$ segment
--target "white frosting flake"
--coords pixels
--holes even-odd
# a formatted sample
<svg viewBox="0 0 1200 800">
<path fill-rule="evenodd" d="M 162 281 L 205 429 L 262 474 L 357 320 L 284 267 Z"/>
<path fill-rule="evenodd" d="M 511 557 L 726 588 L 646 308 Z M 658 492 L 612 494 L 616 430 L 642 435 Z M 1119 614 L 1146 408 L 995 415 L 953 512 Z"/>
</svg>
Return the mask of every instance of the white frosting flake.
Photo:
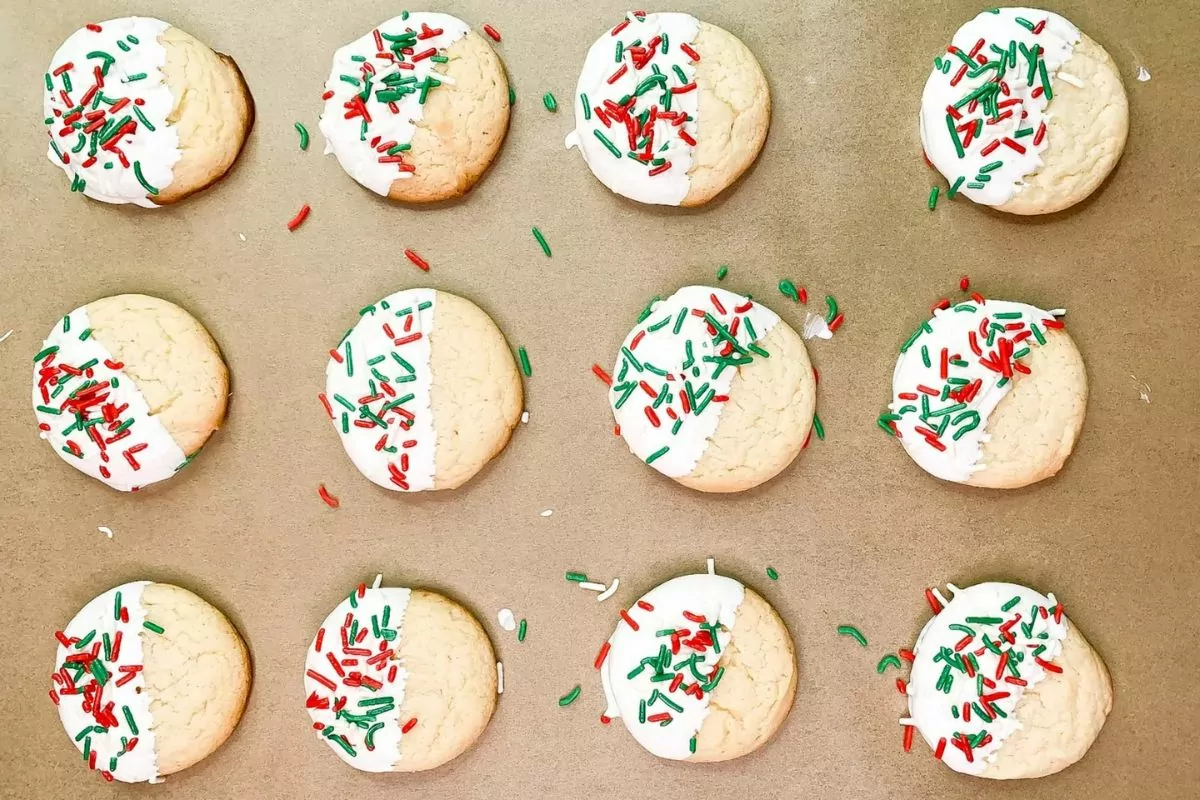
<svg viewBox="0 0 1200 800">
<path fill-rule="evenodd" d="M 575 101 L 576 128 L 566 139 L 567 148 L 578 147 L 590 169 L 610 190 L 639 202 L 664 205 L 680 205 L 689 192 L 693 154 L 698 134 L 699 90 L 696 85 L 696 62 L 701 55 L 692 47 L 701 26 L 697 18 L 681 13 L 654 13 L 639 17 L 630 12 L 622 23 L 599 38 L 589 51 L 577 87 Z"/>
<path fill-rule="evenodd" d="M 159 207 L 150 199 L 173 181 L 173 168 L 182 156 L 178 131 L 166 121 L 176 104 L 162 72 L 167 53 L 157 37 L 170 27 L 158 19 L 130 16 L 87 26 L 73 33 L 56 52 L 45 75 L 44 110 L 50 141 L 47 157 L 71 178 L 71 188 L 97 200 L 118 204 L 132 203 L 148 208 Z"/>
<path fill-rule="evenodd" d="M 1053 594 L 1043 595 L 1026 587 L 1008 583 L 985 583 L 962 589 L 950 585 L 952 599 L 923 629 L 914 647 L 914 661 L 907 689 L 910 717 L 923 737 L 953 770 L 979 775 L 996 757 L 1006 738 L 1021 727 L 1014 710 L 1026 691 L 1051 674 L 1063 671 L 1052 662 L 1060 654 L 1067 631 L 1067 620 Z"/>
<path fill-rule="evenodd" d="M 1064 327 L 1052 313 L 1021 303 L 979 298 L 935 311 L 933 318 L 920 326 L 902 349 L 893 374 L 893 398 L 880 422 L 898 434 L 906 451 L 923 469 L 944 480 L 963 483 L 981 468 L 982 445 L 988 441 L 987 419 L 1021 376 L 1030 370 L 1021 360 L 1043 342 L 1047 329 Z"/>
<path fill-rule="evenodd" d="M 396 491 L 420 491 L 434 488 L 436 439 L 431 402 L 430 337 L 434 324 L 436 292 L 428 288 L 399 291 L 362 310 L 359 322 L 332 353 L 327 369 L 326 395 L 332 421 L 349 456 L 357 468 L 375 484 Z"/>
<path fill-rule="evenodd" d="M 336 51 L 329 78 L 325 85 L 325 103 L 319 125 L 327 141 L 325 154 L 334 154 L 345 171 L 364 186 L 386 197 L 394 181 L 412 177 L 410 146 L 430 92 L 453 81 L 438 70 L 446 60 L 446 50 L 471 31 L 464 21 L 442 13 L 407 12 L 382 24 L 368 34 Z"/>
<path fill-rule="evenodd" d="M 307 652 L 304 683 L 307 709 L 317 733 L 347 764 L 367 772 L 391 772 L 401 757 L 401 742 L 405 725 L 413 721 L 400 719 L 400 707 L 403 703 L 407 672 L 397 660 L 404 618 L 411 593 L 410 589 L 359 586 L 329 614 Z"/>
<path fill-rule="evenodd" d="M 732 639 L 737 611 L 744 598 L 745 586 L 730 578 L 707 573 L 677 577 L 653 589 L 628 610 L 608 642 L 599 668 L 607 705 L 605 718 L 621 718 L 638 743 L 658 757 L 677 760 L 687 759 L 694 751 L 694 739 L 708 714 L 711 695 L 720 682 L 724 669 L 718 664 Z"/>
<path fill-rule="evenodd" d="M 958 30 L 946 52 L 937 57 L 923 93 L 919 123 L 927 159 L 951 182 L 951 196 L 959 191 L 977 203 L 1002 206 L 1024 187 L 1023 178 L 1043 166 L 1041 154 L 1050 144 L 1045 132 L 1056 74 L 1070 58 L 1082 34 L 1072 23 L 1055 13 L 1029 8 L 1003 8 L 981 13 Z"/>
<path fill-rule="evenodd" d="M 150 705 L 153 699 L 144 678 L 142 636 L 160 635 L 144 626 L 148 622 L 140 599 L 148 582 L 143 581 L 124 584 L 100 595 L 87 604 L 57 636 L 59 640 L 51 697 L 57 704 L 60 720 L 90 768 L 101 772 L 105 779 L 133 783 L 157 780 L 158 774 L 154 731 Z"/>
<path fill-rule="evenodd" d="M 120 491 L 131 491 L 170 478 L 190 460 L 153 413 L 140 389 L 108 351 L 91 333 L 86 306 L 69 313 L 45 340 L 33 367 L 32 399 L 41 434 L 68 464 Z"/>
<path fill-rule="evenodd" d="M 609 396 L 620 431 L 633 453 L 668 477 L 684 477 L 694 470 L 716 430 L 732 381 L 740 367 L 771 355 L 756 344 L 780 321 L 772 311 L 742 296 L 714 287 L 690 286 L 682 288 L 666 300 L 653 301 L 642 318 L 625 340 L 617 359 Z"/>
</svg>

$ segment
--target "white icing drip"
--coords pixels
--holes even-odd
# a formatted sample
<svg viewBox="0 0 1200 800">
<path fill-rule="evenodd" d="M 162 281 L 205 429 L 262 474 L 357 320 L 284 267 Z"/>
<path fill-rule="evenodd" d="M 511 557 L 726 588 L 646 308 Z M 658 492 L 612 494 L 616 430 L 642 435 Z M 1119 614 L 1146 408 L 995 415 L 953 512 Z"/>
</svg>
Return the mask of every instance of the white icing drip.
<svg viewBox="0 0 1200 800">
<path fill-rule="evenodd" d="M 187 462 L 187 457 L 156 416 L 152 415 L 148 403 L 132 377 L 107 365 L 116 363 L 111 353 L 90 332 L 89 317 L 85 306 L 73 311 L 59 323 L 43 343 L 41 353 L 54 346 L 59 349 L 33 365 L 32 401 L 39 425 L 49 426 L 41 435 L 68 464 L 118 490 L 130 491 L 170 478 Z M 61 410 L 70 403 L 70 396 L 82 388 L 85 394 L 84 381 L 94 381 L 106 387 L 93 393 L 104 402 L 88 406 L 83 421 L 103 420 L 91 428 L 105 443 L 103 449 L 86 430 L 81 430 L 71 406 L 57 414 L 45 409 Z M 61 365 L 74 369 L 90 364 L 81 376 L 62 371 Z M 78 448 L 79 456 L 71 454 L 71 442 Z M 126 451 L 137 465 L 137 470 L 125 455 Z M 134 422 L 122 430 L 121 426 L 129 420 Z"/>
<path fill-rule="evenodd" d="M 727 396 L 737 368 L 728 365 L 713 377 L 719 365 L 703 359 L 719 354 L 726 342 L 710 335 L 705 317 L 693 315 L 692 310 L 703 309 L 730 331 L 735 319 L 739 320 L 734 336 L 743 350 L 768 335 L 780 318 L 767 308 L 728 291 L 714 287 L 690 286 L 682 288 L 670 297 L 652 304 L 648 315 L 629 333 L 618 356 L 609 397 L 620 432 L 634 454 L 644 461 L 666 447 L 668 451 L 651 462 L 651 466 L 669 477 L 683 477 L 693 472 L 717 428 L 724 402 L 704 399 Z M 665 384 L 674 398 L 653 408 L 655 401 L 640 384 L 644 380 L 657 394 Z M 665 412 L 671 408 L 682 422 L 677 433 L 671 433 L 675 422 Z M 647 368 L 639 372 L 638 364 L 667 371 L 667 379 Z M 686 399 L 688 411 L 684 407 L 687 386 L 691 386 L 696 403 Z M 645 409 L 651 407 L 660 424 L 656 427 Z M 677 334 L 675 328 L 680 312 L 685 312 Z M 712 301 L 713 296 L 720 302 L 721 312 Z M 650 331 L 665 320 L 666 325 Z M 628 358 L 632 353 L 637 363 Z"/>
<path fill-rule="evenodd" d="M 641 745 L 656 756 L 676 760 L 687 759 L 691 754 L 690 742 L 700 729 L 708 713 L 711 693 L 706 691 L 699 700 L 684 689 L 694 683 L 707 684 L 722 656 L 705 647 L 704 660 L 697 668 L 704 680 L 699 682 L 689 666 L 681 667 L 684 680 L 674 692 L 668 691 L 669 682 L 650 682 L 656 670 L 648 667 L 632 678 L 627 677 L 649 656 L 658 656 L 662 645 L 667 645 L 670 656 L 671 637 L 657 637 L 658 631 L 670 628 L 688 630 L 692 634 L 682 639 L 688 640 L 699 632 L 698 624 L 684 617 L 685 611 L 719 625 L 716 637 L 723 655 L 732 639 L 738 609 L 744 599 L 745 587 L 731 578 L 709 574 L 697 574 L 675 578 L 653 589 L 639 601 L 653 606 L 653 612 L 635 605 L 627 611 L 639 627 L 635 630 L 622 620 L 608 641 L 609 650 L 600 671 L 607 707 L 605 715 L 611 718 L 621 717 L 626 727 Z M 646 717 L 668 712 L 673 719 L 666 727 L 659 722 L 640 722 L 641 702 L 649 699 L 656 690 L 682 709 L 678 712 L 660 699 L 646 708 Z M 698 651 L 681 643 L 679 651 L 665 668 L 668 673 Z"/>
<path fill-rule="evenodd" d="M 689 192 L 694 146 L 679 137 L 679 128 L 671 120 L 661 119 L 654 124 L 653 156 L 668 161 L 671 168 L 653 176 L 648 173 L 655 167 L 629 158 L 627 153 L 633 150 L 625 124 L 617 120 L 604 124 L 605 114 L 584 110 L 582 97 L 586 95 L 590 106 L 603 108 L 605 98 L 616 102 L 626 96 L 633 96 L 646 79 L 654 76 L 654 65 L 667 77 L 666 87 L 681 88 L 687 85 L 679 80 L 675 68 L 682 70 L 689 83 L 695 83 L 696 66 L 679 45 L 694 43 L 699 31 L 700 22 L 690 15 L 678 13 L 650 13 L 641 22 L 631 13 L 625 17 L 630 22 L 616 36 L 607 30 L 589 50 L 575 93 L 576 128 L 566 139 L 567 148 L 578 147 L 587 164 L 599 180 L 612 191 L 640 202 L 665 205 L 680 205 Z M 681 127 L 695 141 L 699 134 L 699 88 L 679 94 L 672 94 L 670 113 L 682 112 L 692 118 Z M 630 47 L 638 40 L 645 46 L 661 35 L 668 39 L 668 52 L 659 51 L 640 70 L 635 68 L 634 54 Z M 662 90 L 654 88 L 639 96 L 632 110 L 635 118 L 656 105 L 661 106 Z M 596 135 L 597 130 L 605 136 L 622 152 L 616 157 Z M 608 81 L 624 64 L 626 71 L 612 83 Z M 622 48 L 622 58 L 619 64 L 615 57 L 619 41 Z"/>
<path fill-rule="evenodd" d="M 941 739 L 946 739 L 942 760 L 955 771 L 980 775 L 994 761 L 1006 738 L 1021 727 L 1014 710 L 1025 693 L 1043 680 L 1049 673 L 1034 658 L 1035 647 L 1046 647 L 1037 658 L 1050 663 L 1059 655 L 1069 627 L 1065 615 L 1055 622 L 1056 599 L 1023 586 L 1007 583 L 983 583 L 961 590 L 951 586 L 953 598 L 923 629 L 913 649 L 915 658 L 907 688 L 910 717 L 925 740 L 936 750 Z M 975 633 L 975 638 L 957 654 L 974 656 L 979 666 L 973 670 L 996 683 L 996 688 L 984 687 L 984 693 L 1006 716 L 995 714 L 992 723 L 979 716 L 980 697 L 977 693 L 977 679 L 933 656 L 951 654 L 967 634 L 949 625 L 965 625 Z M 990 742 L 971 748 L 971 760 L 952 740 L 957 732 L 974 737 L 983 730 L 992 736 Z M 1007 660 L 1014 664 L 1025 686 L 1007 680 L 1016 677 L 1007 665 L 997 677 L 1002 657 L 983 645 L 985 633 L 999 650 L 1011 652 Z M 1002 635 L 1000 628 L 1019 615 L 1019 621 L 1007 629 L 1017 641 L 1010 643 Z M 1046 619 L 1038 612 L 1031 629 L 1023 626 L 1029 623 L 1033 605 L 1048 609 Z M 980 623 L 979 619 L 1000 617 L 1005 621 L 996 625 Z M 964 718 L 963 703 L 974 704 L 970 721 Z M 946 692 L 939 685 L 948 673 L 953 678 Z M 1014 597 L 1019 600 L 1008 612 L 1001 609 Z M 950 708 L 956 707 L 960 715 L 956 718 Z"/>
<path fill-rule="evenodd" d="M 946 52 L 940 54 L 924 88 L 919 119 L 921 136 L 927 157 L 952 185 L 961 177 L 965 178 L 958 191 L 978 203 L 1002 206 L 1024 187 L 1023 179 L 1043 165 L 1041 154 L 1050 144 L 1048 136 L 1038 136 L 1039 129 L 1048 120 L 1050 99 L 1035 90 L 1043 86 L 1039 71 L 1029 82 L 1029 59 L 1020 49 L 1041 46 L 1048 82 L 1054 79 L 1062 65 L 1069 61 L 1082 34 L 1071 22 L 1056 14 L 1031 8 L 1000 8 L 997 13 L 983 12 L 957 30 L 951 43 L 967 57 L 973 52 L 997 63 L 1001 57 L 990 45 L 1006 50 L 1003 80 L 1009 91 L 997 94 L 997 103 L 1013 103 L 997 110 L 998 121 L 993 124 L 981 105 L 976 111 L 966 104 L 956 109 L 955 126 L 963 126 L 976 119 L 983 120 L 981 133 L 964 142 L 965 157 L 959 157 L 947 123 L 947 107 L 957 105 L 974 90 L 994 80 L 998 69 L 985 69 L 973 76 L 971 67 L 955 86 L 950 84 L 966 64 L 962 57 Z M 1016 20 L 1020 19 L 1035 26 L 1045 20 L 1044 28 L 1037 35 Z M 1003 164 L 983 174 L 980 169 L 999 161 Z M 1011 52 L 1015 54 L 1016 65 L 1008 58 L 1010 42 L 1016 42 Z M 969 132 L 965 129 L 957 134 L 961 141 Z M 984 45 L 975 52 L 976 43 L 982 38 Z M 978 181 L 980 173 L 989 180 Z M 1000 146 L 989 149 L 995 140 Z M 939 69 L 936 63 L 949 64 Z"/>
<path fill-rule="evenodd" d="M 397 292 L 374 304 L 374 311 L 367 311 L 337 349 L 342 363 L 331 357 L 327 369 L 326 393 L 333 412 L 333 422 L 346 451 L 357 468 L 375 484 L 396 491 L 420 491 L 433 489 L 435 476 L 436 436 L 431 401 L 431 340 L 436 308 L 436 292 L 431 289 L 414 289 Z M 371 421 L 362 409 L 389 424 L 387 428 L 355 425 L 355 420 Z M 342 404 L 339 398 L 356 407 L 353 412 Z M 383 411 L 385 407 L 407 398 L 405 402 Z M 385 359 L 373 365 L 368 363 L 381 356 Z M 412 323 L 407 331 L 404 326 L 411 317 Z M 411 372 L 397 357 L 412 367 Z M 406 456 L 409 467 L 402 468 Z"/>
<path fill-rule="evenodd" d="M 361 598 L 355 589 L 354 602 L 348 597 L 331 612 L 307 652 L 304 685 L 307 710 L 314 723 L 323 728 L 317 734 L 344 761 L 357 769 L 368 772 L 391 772 L 401 757 L 402 723 L 400 716 L 408 673 L 394 655 L 377 658 L 381 652 L 398 651 L 403 633 L 403 621 L 412 591 L 404 588 L 376 588 L 364 588 Z M 365 638 L 349 645 L 349 649 L 369 650 L 371 655 L 347 652 L 341 636 L 348 613 L 360 624 L 352 631 L 366 630 Z M 357 683 L 356 674 L 383 684 L 377 691 Z M 343 737 L 355 755 L 331 740 L 330 736 Z M 311 674 L 316 673 L 337 685 L 333 691 Z M 332 654 L 345 676 L 339 676 L 330 661 Z M 367 748 L 367 734 L 373 730 L 371 748 Z M 384 696 L 393 698 L 393 703 L 379 703 Z M 396 670 L 394 678 L 388 679 L 393 666 Z M 384 636 L 375 636 L 375 625 Z M 377 708 L 386 708 L 381 713 L 371 714 Z M 341 705 L 341 713 L 334 711 L 334 705 Z"/>
<path fill-rule="evenodd" d="M 76 188 L 79 180 L 84 181 L 82 192 L 93 199 L 116 204 L 133 203 L 146 208 L 158 208 L 136 175 L 134 165 L 139 165 L 144 180 L 159 191 L 172 184 L 174 166 L 182 156 L 178 130 L 166 121 L 176 103 L 162 71 L 167 52 L 157 38 L 171 26 L 159 19 L 130 17 L 99 22 L 100 32 L 82 28 L 71 35 L 56 52 L 47 71 L 53 90 L 43 89 L 45 114 L 51 143 L 47 152 L 49 160 L 64 170 Z M 115 139 L 92 142 L 92 133 L 83 130 L 101 120 L 113 123 L 92 131 L 111 137 L 126 121 L 137 128 Z M 104 88 L 91 92 L 97 81 L 94 70 L 100 66 Z M 88 103 L 70 124 L 65 123 L 89 94 Z M 114 113 L 107 113 L 127 96 L 130 101 Z M 99 56 L 89 57 L 89 53 L 106 53 L 114 58 L 111 62 Z M 105 111 L 104 116 L 93 120 L 84 116 Z M 68 82 L 72 89 L 66 92 L 67 103 L 62 94 Z M 79 152 L 72 152 L 81 141 L 85 144 Z M 69 64 L 73 67 L 55 75 L 62 67 Z M 119 159 L 122 152 L 129 166 Z"/>
<path fill-rule="evenodd" d="M 59 693 L 58 714 L 64 728 L 79 750 L 96 754 L 95 769 L 109 771 L 116 780 L 132 783 L 157 780 L 158 775 L 153 716 L 149 708 L 153 699 L 141 670 L 129 681 L 120 666 L 139 666 L 143 664 L 142 635 L 158 635 L 145 629 L 146 613 L 141 601 L 143 591 L 150 582 L 143 581 L 123 584 L 96 597 L 80 610 L 63 631 L 68 638 L 81 640 L 95 632 L 84 648 L 58 646 L 56 668 L 62 665 L 67 657 L 90 651 L 94 644 L 100 644 L 99 659 L 104 665 L 106 676 L 100 699 L 106 710 L 111 702 L 112 717 L 102 726 L 94 714 L 83 711 L 84 685 L 96 682 L 95 673 L 86 673 L 74 682 L 80 694 L 63 693 L 63 684 L 55 680 L 54 690 Z M 118 631 L 121 636 L 116 660 L 109 659 L 103 642 L 106 635 L 111 646 L 115 646 Z M 116 615 L 116 595 L 119 591 L 129 622 L 122 622 Z M 137 739 L 133 749 L 123 753 L 122 737 L 128 742 Z M 124 709 L 129 711 L 137 727 L 136 733 L 129 725 Z M 112 758 L 116 758 L 116 768 L 110 770 Z M 85 728 L 91 729 L 85 736 L 79 736 Z M 95 727 L 105 727 L 105 732 L 97 732 Z"/>
<path fill-rule="evenodd" d="M 434 47 L 442 57 L 445 50 L 467 35 L 470 29 L 463 20 L 441 13 L 415 12 L 404 17 L 394 17 L 357 40 L 337 50 L 325 89 L 333 93 L 325 103 L 319 126 L 327 141 L 325 154 L 334 154 L 345 171 L 362 185 L 381 195 L 387 195 L 394 181 L 413 177 L 411 172 L 401 170 L 395 162 L 380 163 L 379 158 L 392 158 L 381 145 L 391 142 L 395 145 L 409 145 L 424 114 L 420 88 L 428 79 L 450 84 L 454 81 L 436 69 L 441 65 L 426 56 L 413 64 L 413 58 Z M 380 57 L 380 52 L 394 56 L 388 36 L 400 36 L 411 30 L 421 36 L 404 62 L 414 68 L 402 69 L 394 58 Z M 371 120 L 364 135 L 361 114 L 348 110 L 347 103 L 354 104 L 364 88 L 368 65 L 374 71 L 369 94 L 363 102 Z M 400 84 L 392 86 L 384 81 L 416 79 L 404 85 L 418 88 L 396 100 L 388 100 Z M 377 47 L 375 31 L 379 32 L 384 47 L 382 51 Z M 359 81 L 359 86 L 342 79 L 345 75 Z M 428 36 L 424 27 L 443 33 Z M 388 103 L 378 99 L 382 90 Z M 439 91 L 431 82 L 429 92 Z M 366 61 L 355 61 L 353 57 L 362 57 Z M 397 112 L 388 106 L 394 102 Z M 405 162 L 412 163 L 405 152 Z"/>
</svg>

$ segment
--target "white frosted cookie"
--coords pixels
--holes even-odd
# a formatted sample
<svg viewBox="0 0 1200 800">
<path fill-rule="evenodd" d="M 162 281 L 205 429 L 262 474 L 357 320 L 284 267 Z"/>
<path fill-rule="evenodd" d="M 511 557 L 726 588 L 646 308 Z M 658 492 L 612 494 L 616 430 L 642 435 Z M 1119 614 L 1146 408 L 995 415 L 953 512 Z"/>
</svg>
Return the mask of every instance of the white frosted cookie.
<svg viewBox="0 0 1200 800">
<path fill-rule="evenodd" d="M 1087 379 L 1082 358 L 1058 317 L 1062 310 L 1048 312 L 1022 303 L 984 299 L 976 294 L 973 299 L 940 309 L 904 343 L 893 374 L 893 398 L 879 425 L 898 438 L 908 454 L 926 471 L 941 479 L 987 488 L 1019 488 L 1056 475 L 1072 451 L 1083 424 L 1087 398 Z"/>
<path fill-rule="evenodd" d="M 976 202 L 1016 214 L 1044 214 L 1062 210 L 1088 197 L 1114 168 L 1124 148 L 1128 130 L 1128 103 L 1118 70 L 1107 52 L 1062 16 L 1046 11 L 1027 8 L 1001 8 L 983 12 L 958 30 L 946 52 L 936 58 L 921 100 L 920 131 L 927 159 L 951 182 L 950 197 L 960 192 Z"/>
<path fill-rule="evenodd" d="M 734 759 L 759 749 L 781 726 L 791 708 L 797 678 L 794 645 L 784 623 L 766 601 L 734 579 L 711 573 L 677 577 L 651 590 L 626 612 L 596 658 L 607 703 L 602 723 L 620 717 L 637 742 L 654 755 L 665 759 L 712 762 Z"/>
<path fill-rule="evenodd" d="M 497 691 L 497 664 L 491 643 L 475 618 L 458 604 L 434 592 L 401 588 L 380 588 L 378 577 L 372 588 L 360 584 L 324 621 L 307 653 L 304 684 L 307 709 L 320 738 L 349 765 L 367 772 L 411 772 L 433 769 L 461 755 L 482 735 L 494 711 Z"/>
<path fill-rule="evenodd" d="M 158 782 L 161 777 L 181 771 L 207 757 L 226 741 L 242 716 L 251 681 L 248 653 L 241 637 L 221 613 L 195 594 L 172 585 L 144 581 L 122 584 L 89 602 L 56 637 L 59 643 L 50 696 L 58 708 L 59 718 L 90 769 L 98 770 L 106 781 Z"/>
<path fill-rule="evenodd" d="M 815 411 L 816 382 L 803 340 L 771 310 L 742 296 L 717 288 L 689 285 L 665 300 L 653 301 L 619 350 L 609 397 L 620 433 L 634 454 L 661 473 L 691 488 L 708 492 L 736 492 L 750 489 L 774 477 L 795 459 L 807 439 Z"/>
<path fill-rule="evenodd" d="M 352 462 L 370 480 L 383 488 L 408 492 L 457 488 L 470 479 L 504 448 L 520 418 L 523 402 L 522 382 L 507 341 L 488 315 L 468 300 L 429 288 L 399 291 L 360 311 L 360 320 L 331 353 L 323 402 Z"/>
<path fill-rule="evenodd" d="M 72 311 L 58 323 L 34 358 L 32 400 L 41 435 L 68 464 L 120 491 L 132 491 L 172 477 L 192 460 L 224 419 L 228 394 L 228 373 L 217 346 L 203 326 L 179 306 L 144 294 L 105 297 Z"/>
<path fill-rule="evenodd" d="M 461 20 L 443 13 L 404 12 L 336 51 L 326 85 L 320 127 L 327 140 L 326 153 L 334 154 L 345 171 L 358 182 L 378 194 L 403 202 L 431 202 L 461 196 L 477 182 L 498 152 L 507 130 L 509 115 L 509 88 L 505 68 L 489 43 Z"/>
<path fill-rule="evenodd" d="M 684 206 L 702 206 L 728 187 L 754 162 L 764 143 L 770 121 L 771 103 L 768 85 L 756 58 L 742 42 L 727 31 L 683 13 L 632 13 L 590 47 L 579 79 L 575 99 L 575 129 L 567 138 L 567 147 L 577 147 L 595 176 L 613 192 L 643 203 Z"/>
<path fill-rule="evenodd" d="M 164 21 L 143 17 L 128 17 L 90 24 L 71 35 L 56 52 L 45 75 L 44 113 L 50 141 L 47 157 L 71 178 L 71 189 L 97 200 L 117 204 L 131 203 L 150 208 L 173 203 L 211 185 L 224 176 L 240 154 L 254 119 L 254 104 L 236 62 Z"/>
<path fill-rule="evenodd" d="M 952 600 L 948 603 L 934 590 L 927 593 L 936 615 L 924 627 L 913 649 L 914 661 L 906 690 L 911 723 L 945 764 L 958 772 L 994 779 L 1036 778 L 1059 772 L 1082 758 L 1097 737 L 1112 706 L 1112 687 L 1105 665 L 1078 630 L 1069 624 L 1060 601 L 1023 586 L 1007 583 L 985 583 L 962 589 L 949 585 Z"/>
</svg>

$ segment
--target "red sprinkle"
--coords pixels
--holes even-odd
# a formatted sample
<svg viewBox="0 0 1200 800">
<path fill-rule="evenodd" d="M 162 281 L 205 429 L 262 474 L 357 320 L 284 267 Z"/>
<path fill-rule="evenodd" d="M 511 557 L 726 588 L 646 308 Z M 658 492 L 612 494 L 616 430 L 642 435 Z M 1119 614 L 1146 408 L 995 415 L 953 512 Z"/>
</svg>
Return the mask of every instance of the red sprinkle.
<svg viewBox="0 0 1200 800">
<path fill-rule="evenodd" d="M 330 507 L 335 509 L 340 507 L 340 501 L 329 493 L 324 484 L 320 484 L 318 493 L 322 500 Z"/>
<path fill-rule="evenodd" d="M 911 725 L 907 725 L 905 728 L 903 738 L 903 747 L 906 752 L 911 751 L 914 736 L 915 726 Z"/>
<path fill-rule="evenodd" d="M 626 610 L 621 610 L 620 615 L 623 620 L 628 624 L 630 628 L 636 632 L 640 629 L 636 621 L 631 617 L 629 615 Z"/>
<path fill-rule="evenodd" d="M 600 649 L 594 661 L 594 669 L 600 669 L 606 659 L 610 649 L 610 643 L 606 641 Z"/>
<path fill-rule="evenodd" d="M 500 42 L 502 39 L 500 34 L 491 24 L 485 24 L 483 27 L 484 32 L 496 42 Z"/>
<path fill-rule="evenodd" d="M 844 322 L 844 314 L 840 313 L 830 322 L 829 327 L 830 332 L 836 332 L 841 327 Z"/>
<path fill-rule="evenodd" d="M 934 614 L 939 614 L 942 610 L 942 606 L 940 602 L 937 598 L 932 589 L 928 588 L 925 591 L 925 596 Z"/>
<path fill-rule="evenodd" d="M 421 270 L 428 272 L 431 266 L 421 257 L 411 249 L 405 249 L 404 254 L 406 258 Z"/>
<path fill-rule="evenodd" d="M 612 383 L 612 378 L 604 369 L 597 364 L 592 364 L 592 372 L 602 381 L 607 385 L 611 387 Z"/>
<path fill-rule="evenodd" d="M 700 62 L 700 57 L 699 53 L 686 43 L 680 44 L 680 49 L 694 62 Z"/>
<path fill-rule="evenodd" d="M 940 760 L 943 756 L 945 750 L 946 744 L 946 738 L 941 738 L 935 750 L 934 757 Z"/>
<path fill-rule="evenodd" d="M 101 32 L 102 30 L 101 26 L 97 24 L 93 23 L 89 23 L 85 26 L 89 31 L 96 32 Z"/>
<path fill-rule="evenodd" d="M 963 275 L 959 282 L 959 286 L 961 291 L 966 292 L 969 288 L 970 284 L 969 277 L 965 275 Z"/>
<path fill-rule="evenodd" d="M 903 679 L 897 678 L 895 684 L 898 692 L 902 695 L 907 695 L 907 684 Z"/>
<path fill-rule="evenodd" d="M 915 661 L 915 655 L 912 650 L 908 649 L 901 649 L 897 652 L 900 658 L 911 663 Z"/>
<path fill-rule="evenodd" d="M 1064 669 L 1053 663 L 1040 658 L 1041 657 L 1034 656 L 1034 661 L 1048 671 L 1055 673 L 1062 673 Z"/>
<path fill-rule="evenodd" d="M 416 726 L 417 722 L 417 718 L 414 717 L 404 724 L 401 730 L 402 734 L 407 734 Z"/>
<path fill-rule="evenodd" d="M 290 232 L 296 230 L 307 218 L 311 210 L 309 204 L 304 204 L 294 218 L 287 223 L 287 228 Z"/>
</svg>

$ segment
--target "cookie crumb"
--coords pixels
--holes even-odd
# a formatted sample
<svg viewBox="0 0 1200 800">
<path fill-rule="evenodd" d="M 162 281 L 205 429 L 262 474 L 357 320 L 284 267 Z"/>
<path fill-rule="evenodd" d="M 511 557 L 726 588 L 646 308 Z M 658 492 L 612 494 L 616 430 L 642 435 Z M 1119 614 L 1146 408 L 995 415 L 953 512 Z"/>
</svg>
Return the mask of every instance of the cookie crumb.
<svg viewBox="0 0 1200 800">
<path fill-rule="evenodd" d="M 547 509 L 541 512 L 540 511 L 540 516 L 544 518 L 549 517 L 554 513 L 552 509 Z"/>
<path fill-rule="evenodd" d="M 238 233 L 238 238 L 239 236 L 240 241 L 244 242 L 248 240 L 244 233 Z"/>
<path fill-rule="evenodd" d="M 497 621 L 501 628 L 506 631 L 513 631 L 516 627 L 516 622 L 514 614 L 510 608 L 501 608 L 497 615 Z"/>
<path fill-rule="evenodd" d="M 1131 374 L 1130 377 L 1134 381 L 1141 401 L 1149 405 L 1151 401 L 1150 392 L 1150 388 L 1148 384 L 1138 379 L 1135 375 Z"/>
<path fill-rule="evenodd" d="M 1151 73 L 1146 67 L 1139 65 L 1136 77 L 1139 82 L 1148 82 L 1151 78 Z"/>
</svg>

